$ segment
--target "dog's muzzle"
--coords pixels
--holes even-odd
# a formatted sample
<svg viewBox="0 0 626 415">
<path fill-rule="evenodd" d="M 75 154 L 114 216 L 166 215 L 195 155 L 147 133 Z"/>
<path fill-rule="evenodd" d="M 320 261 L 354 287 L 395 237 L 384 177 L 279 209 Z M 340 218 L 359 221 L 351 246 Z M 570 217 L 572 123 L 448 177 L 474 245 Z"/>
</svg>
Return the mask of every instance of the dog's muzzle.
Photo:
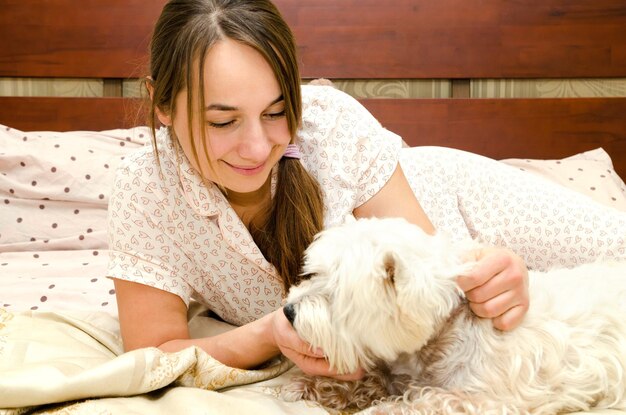
<svg viewBox="0 0 626 415">
<path fill-rule="evenodd" d="M 293 304 L 291 303 L 287 303 L 283 308 L 283 312 L 288 321 L 293 325 L 296 315 L 296 311 Z"/>
</svg>

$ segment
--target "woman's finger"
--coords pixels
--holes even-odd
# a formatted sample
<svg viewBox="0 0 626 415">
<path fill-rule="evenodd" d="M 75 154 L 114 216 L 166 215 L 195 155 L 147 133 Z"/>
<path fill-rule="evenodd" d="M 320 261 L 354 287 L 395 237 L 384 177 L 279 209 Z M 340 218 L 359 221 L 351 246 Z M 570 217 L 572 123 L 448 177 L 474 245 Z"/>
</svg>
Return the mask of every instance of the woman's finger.
<svg viewBox="0 0 626 415">
<path fill-rule="evenodd" d="M 287 350 L 291 351 L 295 354 L 299 354 L 316 358 L 324 358 L 324 353 L 320 348 L 314 349 L 309 343 L 301 339 L 291 324 L 287 319 L 281 309 L 274 313 L 274 334 L 277 345 L 283 354 L 287 355 Z"/>
<path fill-rule="evenodd" d="M 465 292 L 466 297 L 469 301 L 477 303 L 484 303 L 495 297 L 512 290 L 512 294 L 520 296 L 525 289 L 525 272 L 517 267 L 512 267 L 500 271 L 483 284 L 470 290 Z"/>
<path fill-rule="evenodd" d="M 503 314 L 493 319 L 493 326 L 500 330 L 507 331 L 512 330 L 518 326 L 523 320 L 529 305 L 524 305 L 522 304 L 512 308 Z"/>
<path fill-rule="evenodd" d="M 457 283 L 462 290 L 466 293 L 478 287 L 482 286 L 503 270 L 512 265 L 512 256 L 505 254 L 508 251 L 495 251 L 482 249 L 477 255 L 478 262 L 472 270 L 464 274 L 457 277 Z"/>
<path fill-rule="evenodd" d="M 521 304 L 521 298 L 518 298 L 518 294 L 510 290 L 508 290 L 484 302 L 474 302 L 470 300 L 469 304 L 471 309 L 477 316 L 485 318 L 495 318 L 502 315 L 507 312 L 512 308 Z"/>
<path fill-rule="evenodd" d="M 331 377 L 341 380 L 356 380 L 362 378 L 365 374 L 364 370 L 360 368 L 352 373 L 340 374 L 334 369 L 330 368 L 328 361 L 324 358 L 316 358 L 303 355 L 295 356 L 291 359 L 302 371 L 309 375 Z"/>
</svg>

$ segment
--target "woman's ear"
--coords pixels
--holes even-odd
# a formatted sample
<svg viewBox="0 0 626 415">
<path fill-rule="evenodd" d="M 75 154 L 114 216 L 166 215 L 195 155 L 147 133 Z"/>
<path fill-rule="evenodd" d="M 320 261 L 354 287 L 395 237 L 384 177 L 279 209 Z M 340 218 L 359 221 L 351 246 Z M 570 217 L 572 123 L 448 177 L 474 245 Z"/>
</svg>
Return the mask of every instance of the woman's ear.
<svg viewBox="0 0 626 415">
<path fill-rule="evenodd" d="M 171 115 L 164 112 L 157 106 L 155 106 L 155 112 L 158 119 L 161 124 L 165 126 L 172 126 L 172 120 Z M 146 77 L 145 85 L 148 93 L 151 100 L 153 100 L 154 94 L 154 87 L 153 83 L 154 83 L 153 79 L 150 76 Z"/>
</svg>

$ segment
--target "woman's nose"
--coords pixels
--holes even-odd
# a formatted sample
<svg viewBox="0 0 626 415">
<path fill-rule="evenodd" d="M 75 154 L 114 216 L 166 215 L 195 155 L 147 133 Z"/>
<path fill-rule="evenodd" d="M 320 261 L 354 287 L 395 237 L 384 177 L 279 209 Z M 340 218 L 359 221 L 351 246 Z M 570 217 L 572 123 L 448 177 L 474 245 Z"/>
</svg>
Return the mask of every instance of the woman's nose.
<svg viewBox="0 0 626 415">
<path fill-rule="evenodd" d="M 250 122 L 244 130 L 244 134 L 240 146 L 239 152 L 241 157 L 259 162 L 264 161 L 269 156 L 272 147 L 267 133 L 260 122 Z"/>
</svg>

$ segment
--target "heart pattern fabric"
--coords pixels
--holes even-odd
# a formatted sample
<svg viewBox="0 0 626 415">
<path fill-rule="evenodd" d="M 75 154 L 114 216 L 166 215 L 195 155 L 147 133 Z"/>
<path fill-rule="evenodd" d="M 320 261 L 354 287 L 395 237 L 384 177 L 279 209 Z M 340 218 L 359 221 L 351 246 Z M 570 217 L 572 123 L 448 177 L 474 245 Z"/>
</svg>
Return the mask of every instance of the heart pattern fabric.
<svg viewBox="0 0 626 415">
<path fill-rule="evenodd" d="M 486 244 L 510 248 L 524 259 L 529 268 L 544 270 L 555 267 L 571 267 L 599 259 L 616 258 L 626 259 L 626 213 L 599 203 L 584 195 L 540 177 L 489 158 L 459 150 L 441 147 L 416 147 L 402 150 L 401 165 L 419 201 L 436 228 L 444 231 L 459 239 L 470 236 Z"/>
</svg>

